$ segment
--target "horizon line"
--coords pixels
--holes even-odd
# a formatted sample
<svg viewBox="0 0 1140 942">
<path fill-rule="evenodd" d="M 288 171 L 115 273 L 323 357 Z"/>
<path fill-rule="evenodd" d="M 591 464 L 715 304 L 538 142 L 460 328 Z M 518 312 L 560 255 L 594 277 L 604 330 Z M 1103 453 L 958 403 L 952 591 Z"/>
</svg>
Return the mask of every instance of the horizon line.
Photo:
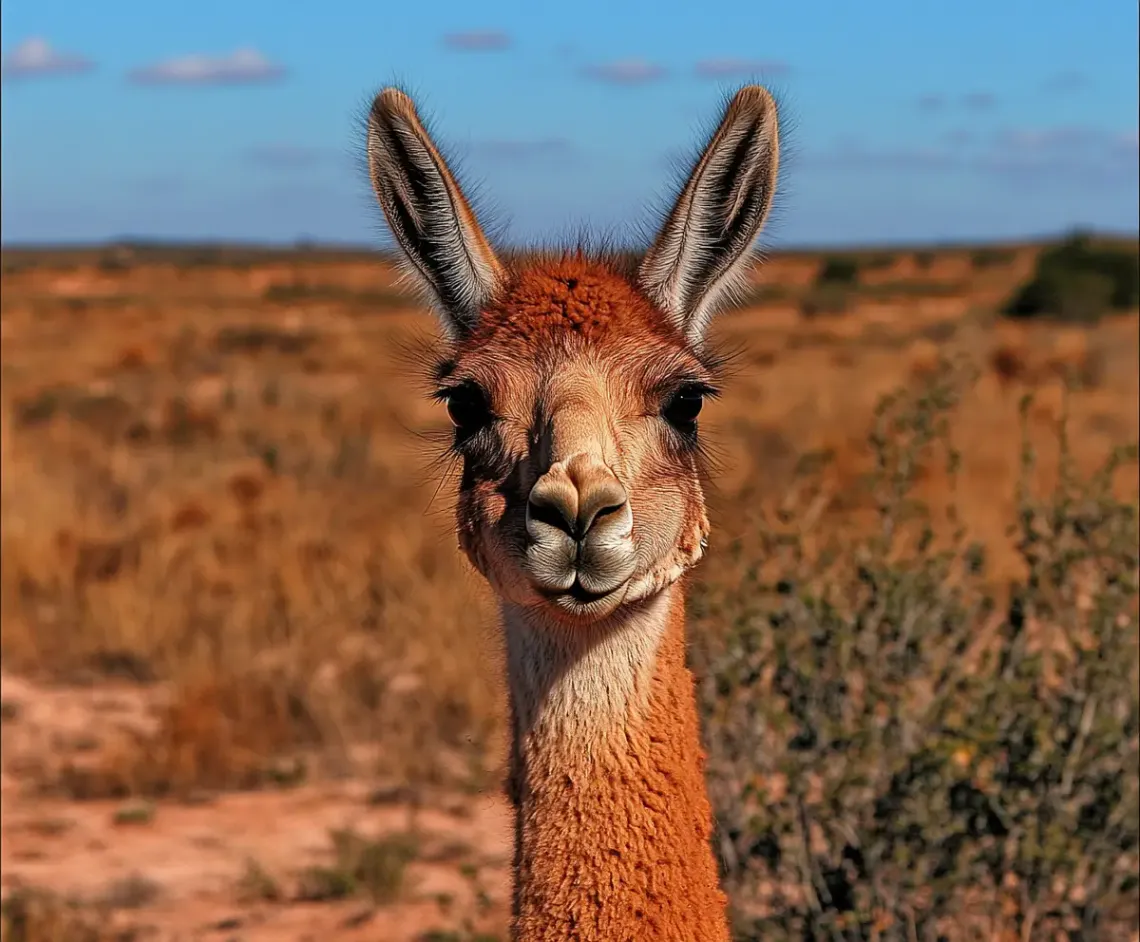
<svg viewBox="0 0 1140 942">
<path fill-rule="evenodd" d="M 198 249 L 285 252 L 344 252 L 382 256 L 396 254 L 397 249 L 368 242 L 311 239 L 301 236 L 290 239 L 202 239 L 173 237 L 122 236 L 102 240 L 0 241 L 0 251 L 26 252 L 77 251 L 125 249 Z M 1126 231 L 1077 226 L 1071 226 L 1059 231 L 1004 238 L 966 237 L 939 239 L 892 240 L 853 242 L 802 242 L 779 246 L 762 244 L 754 251 L 758 258 L 808 252 L 903 251 L 948 250 L 991 246 L 1014 247 L 1061 241 L 1076 234 L 1093 238 L 1127 241 L 1140 240 L 1140 230 Z M 549 251 L 549 246 L 539 241 L 499 246 L 506 251 Z M 637 252 L 643 247 L 613 245 L 614 250 Z"/>
</svg>

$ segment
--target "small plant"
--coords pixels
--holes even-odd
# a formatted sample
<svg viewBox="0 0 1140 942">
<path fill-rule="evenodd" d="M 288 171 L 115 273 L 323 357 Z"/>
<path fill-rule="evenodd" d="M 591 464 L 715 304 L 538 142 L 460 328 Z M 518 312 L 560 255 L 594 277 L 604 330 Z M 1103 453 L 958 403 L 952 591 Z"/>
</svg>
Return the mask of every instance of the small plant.
<svg viewBox="0 0 1140 942">
<path fill-rule="evenodd" d="M 104 905 L 112 909 L 138 909 L 151 903 L 159 897 L 161 889 L 158 883 L 140 874 L 135 873 L 116 880 L 107 887 L 102 898 Z"/>
<path fill-rule="evenodd" d="M 315 865 L 305 869 L 300 876 L 296 899 L 303 902 L 322 902 L 346 899 L 357 893 L 357 885 L 351 873 L 332 867 Z"/>
<path fill-rule="evenodd" d="M 437 929 L 427 930 L 416 937 L 416 942 L 501 942 L 501 938 L 498 934 L 477 932 L 468 926 L 461 930 Z"/>
<path fill-rule="evenodd" d="M 118 826 L 146 825 L 153 821 L 155 813 L 155 805 L 148 801 L 136 801 L 125 804 L 117 809 L 113 817 L 113 823 Z"/>
<path fill-rule="evenodd" d="M 302 875 L 298 898 L 307 901 L 342 899 L 361 894 L 377 905 L 384 905 L 397 899 L 402 891 L 407 867 L 418 855 L 418 844 L 412 834 L 389 835 L 375 839 L 367 839 L 350 829 L 331 831 L 335 862 L 330 866 L 309 867 Z"/>
<path fill-rule="evenodd" d="M 59 817 L 46 817 L 27 822 L 27 827 L 31 832 L 43 837 L 57 837 L 66 833 L 74 828 L 75 822 L 71 819 Z"/>
<path fill-rule="evenodd" d="M 244 871 L 238 883 L 238 897 L 243 901 L 253 901 L 276 902 L 282 899 L 282 894 L 278 883 L 258 861 L 249 857 L 246 862 Z"/>
<path fill-rule="evenodd" d="M 0 904 L 0 937 L 7 942 L 111 942 L 117 936 L 104 930 L 107 921 L 105 913 L 92 908 L 86 908 L 64 900 L 52 892 L 31 887 L 15 889 Z"/>
</svg>

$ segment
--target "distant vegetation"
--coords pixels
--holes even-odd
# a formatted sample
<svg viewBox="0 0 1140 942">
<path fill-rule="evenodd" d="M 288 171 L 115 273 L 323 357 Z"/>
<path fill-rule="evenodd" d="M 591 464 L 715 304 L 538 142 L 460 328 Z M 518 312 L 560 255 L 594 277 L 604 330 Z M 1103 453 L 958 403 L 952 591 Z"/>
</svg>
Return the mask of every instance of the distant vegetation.
<svg viewBox="0 0 1140 942">
<path fill-rule="evenodd" d="M 816 277 L 816 285 L 834 284 L 853 285 L 858 282 L 859 264 L 854 258 L 841 256 L 832 256 L 824 260 Z"/>
<path fill-rule="evenodd" d="M 803 316 L 808 317 L 845 313 L 850 307 L 852 292 L 856 289 L 858 281 L 859 263 L 855 258 L 837 255 L 825 258 L 816 275 L 813 287 L 802 299 L 800 307 Z"/>
<path fill-rule="evenodd" d="M 869 256 L 863 260 L 862 265 L 866 270 L 877 270 L 890 268 L 896 263 L 896 259 L 894 255 L 890 253 L 878 253 Z"/>
<path fill-rule="evenodd" d="M 1009 265 L 1015 260 L 1015 253 L 1010 249 L 982 248 L 974 251 L 971 255 L 971 265 L 976 270 L 981 270 Z"/>
<path fill-rule="evenodd" d="M 1111 311 L 1130 310 L 1140 306 L 1140 256 L 1135 249 L 1095 243 L 1088 235 L 1076 234 L 1057 246 L 1044 250 L 1038 258 L 1034 275 L 1008 301 L 1003 310 L 1006 315 L 1016 318 L 1048 317 L 1075 322 L 1092 321 Z"/>
</svg>

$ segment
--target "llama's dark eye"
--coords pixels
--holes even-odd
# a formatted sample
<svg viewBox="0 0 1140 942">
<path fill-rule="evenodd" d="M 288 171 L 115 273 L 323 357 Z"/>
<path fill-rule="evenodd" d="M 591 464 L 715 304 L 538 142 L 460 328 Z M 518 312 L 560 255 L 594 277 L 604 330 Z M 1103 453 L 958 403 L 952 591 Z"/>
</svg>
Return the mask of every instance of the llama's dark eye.
<svg viewBox="0 0 1140 942">
<path fill-rule="evenodd" d="M 481 387 L 473 382 L 465 382 L 460 385 L 444 391 L 440 395 L 445 401 L 449 417 L 462 437 L 471 435 L 490 423 L 494 418 L 487 395 Z"/>
<path fill-rule="evenodd" d="M 662 415 L 671 425 L 682 431 L 692 431 L 703 406 L 706 388 L 697 384 L 686 384 L 678 389 L 666 402 L 662 410 Z"/>
</svg>

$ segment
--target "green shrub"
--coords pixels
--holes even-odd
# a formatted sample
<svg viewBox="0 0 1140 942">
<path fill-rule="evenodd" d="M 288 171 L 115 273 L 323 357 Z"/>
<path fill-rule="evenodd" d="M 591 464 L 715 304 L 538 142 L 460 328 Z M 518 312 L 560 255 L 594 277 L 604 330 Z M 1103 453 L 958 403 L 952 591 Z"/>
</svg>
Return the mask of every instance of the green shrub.
<svg viewBox="0 0 1140 942">
<path fill-rule="evenodd" d="M 856 284 L 858 280 L 859 265 L 854 258 L 835 256 L 825 259 L 818 272 L 815 281 L 817 285 L 830 285 L 835 284 L 851 286 Z"/>
<path fill-rule="evenodd" d="M 1026 575 L 999 598 L 984 579 L 985 552 L 959 538 L 936 546 L 926 510 L 910 496 L 917 475 L 944 445 L 954 386 L 941 375 L 922 395 L 897 395 L 884 400 L 871 442 L 878 464 L 864 492 L 878 510 L 878 530 L 808 557 L 793 512 L 757 524 L 754 546 L 721 564 L 741 576 L 701 587 L 692 605 L 708 767 L 723 873 L 740 939 L 990 940 L 1001 925 L 1025 939 L 1125 939 L 1138 920 L 1140 676 L 1137 664 L 1137 508 L 1112 497 L 1111 477 L 1126 454 L 1118 455 L 1092 480 L 1077 479 L 1061 432 L 1062 474 L 1054 492 L 1042 501 L 1021 490 L 1016 536 Z M 809 487 L 813 469 L 802 484 L 809 503 L 823 491 Z M 1026 476 L 1034 456 L 1023 446 Z M 957 455 L 945 448 L 951 471 Z"/>
<path fill-rule="evenodd" d="M 1042 252 L 1038 258 L 1034 274 L 1006 303 L 1003 313 L 1016 318 L 1048 316 L 1071 321 L 1092 321 L 1110 310 L 1129 310 L 1140 306 L 1140 256 L 1134 251 L 1095 245 L 1085 236 L 1077 234 L 1059 245 Z"/>
<path fill-rule="evenodd" d="M 800 302 L 800 312 L 805 317 L 840 314 L 845 313 L 850 309 L 851 291 L 848 287 L 838 283 L 829 283 L 815 286 L 807 292 Z"/>
<path fill-rule="evenodd" d="M 862 267 L 868 270 L 878 270 L 890 268 L 894 266 L 896 262 L 895 255 L 888 253 L 881 253 L 869 256 L 864 259 L 862 263 Z"/>
<path fill-rule="evenodd" d="M 297 895 L 298 900 L 312 902 L 342 899 L 358 894 L 368 897 L 375 905 L 385 905 L 395 901 L 403 890 L 408 865 L 418 856 L 418 842 L 412 833 L 388 835 L 373 839 L 365 838 L 352 829 L 330 831 L 335 857 L 332 866 L 313 866 L 302 872 Z"/>
<path fill-rule="evenodd" d="M 1015 257 L 1015 253 L 1007 249 L 983 248 L 974 251 L 971 255 L 971 265 L 976 270 L 981 270 L 1008 265 L 1012 263 Z"/>
</svg>

